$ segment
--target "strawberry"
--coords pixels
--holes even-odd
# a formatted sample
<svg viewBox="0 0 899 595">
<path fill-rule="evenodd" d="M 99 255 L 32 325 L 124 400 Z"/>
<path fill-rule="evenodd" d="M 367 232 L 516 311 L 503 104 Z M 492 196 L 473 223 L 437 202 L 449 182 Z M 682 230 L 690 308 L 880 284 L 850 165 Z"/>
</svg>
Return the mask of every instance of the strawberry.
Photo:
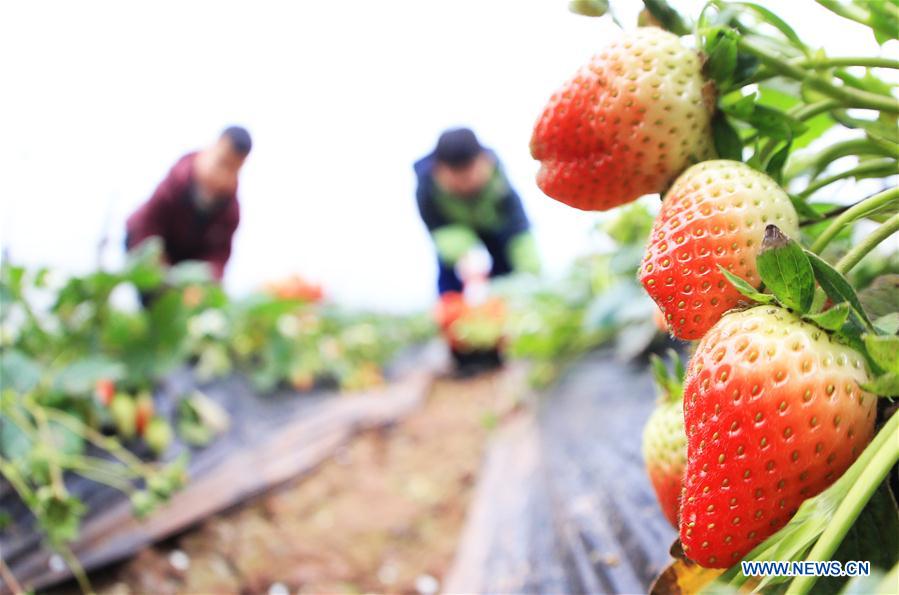
<svg viewBox="0 0 899 595">
<path fill-rule="evenodd" d="M 154 414 L 154 404 L 152 396 L 147 393 L 140 393 L 136 399 L 135 412 L 135 429 L 138 435 L 143 436 L 145 430 L 150 420 Z"/>
<path fill-rule="evenodd" d="M 294 300 L 313 303 L 321 301 L 324 296 L 323 288 L 318 284 L 310 282 L 298 275 L 292 275 L 282 280 L 268 284 L 266 288 L 271 295 L 283 300 Z"/>
<path fill-rule="evenodd" d="M 684 469 L 686 465 L 686 439 L 684 425 L 682 400 L 683 394 L 683 368 L 676 353 L 672 351 L 675 373 L 670 374 L 661 359 L 653 355 L 652 368 L 659 395 L 658 403 L 643 429 L 642 448 L 645 465 L 658 500 L 665 516 L 674 527 L 678 526 L 678 515 Z"/>
<path fill-rule="evenodd" d="M 661 210 L 654 224 L 639 275 L 645 289 L 665 314 L 671 334 L 682 339 L 699 339 L 729 310 L 746 300 L 718 269 L 719 265 L 758 288 L 762 284 L 755 264 L 767 224 L 776 224 L 787 236 L 798 237 L 798 217 L 787 194 L 769 177 L 740 162 L 716 160 L 695 165 L 682 174 L 664 197 Z"/>
<path fill-rule="evenodd" d="M 466 305 L 463 294 L 460 292 L 449 291 L 441 295 L 438 303 L 435 309 L 434 316 L 436 322 L 441 329 L 445 331 L 457 320 L 462 316 L 466 309 Z"/>
<path fill-rule="evenodd" d="M 713 87 L 702 78 L 700 57 L 695 51 L 685 48 L 675 35 L 654 27 L 647 27 L 628 33 L 612 43 L 553 95 L 536 124 L 531 141 L 531 154 L 542 163 L 537 178 L 538 185 L 547 195 L 573 207 L 585 210 L 606 210 L 634 200 L 642 195 L 661 192 L 690 164 L 712 157 L 714 153 L 710 122 L 713 106 L 708 91 Z"/>
<path fill-rule="evenodd" d="M 171 427 L 165 419 L 158 417 L 154 417 L 148 421 L 144 438 L 145 442 L 156 456 L 160 456 L 166 452 L 172 443 L 173 437 L 173 432 Z"/>
<path fill-rule="evenodd" d="M 823 330 L 779 306 L 758 306 L 724 316 L 699 343 L 689 366 L 684 392 L 684 413 L 687 438 L 687 465 L 681 513 L 680 535 L 686 555 L 704 567 L 728 567 L 785 524 L 805 499 L 817 495 L 842 475 L 870 441 L 874 429 L 876 397 L 859 387 L 870 379 L 863 355 L 840 343 Z"/>
<path fill-rule="evenodd" d="M 100 403 L 105 406 L 109 406 L 115 395 L 115 383 L 109 379 L 102 379 L 97 381 L 95 388 L 95 396 Z"/>
<path fill-rule="evenodd" d="M 669 330 L 668 324 L 665 315 L 660 308 L 656 307 L 653 313 L 653 321 L 656 326 L 661 333 L 667 334 Z"/>
<path fill-rule="evenodd" d="M 124 393 L 118 393 L 113 398 L 110 404 L 109 409 L 110 414 L 117 432 L 123 439 L 129 439 L 134 437 L 136 430 L 136 408 L 134 399 L 130 396 Z"/>
</svg>

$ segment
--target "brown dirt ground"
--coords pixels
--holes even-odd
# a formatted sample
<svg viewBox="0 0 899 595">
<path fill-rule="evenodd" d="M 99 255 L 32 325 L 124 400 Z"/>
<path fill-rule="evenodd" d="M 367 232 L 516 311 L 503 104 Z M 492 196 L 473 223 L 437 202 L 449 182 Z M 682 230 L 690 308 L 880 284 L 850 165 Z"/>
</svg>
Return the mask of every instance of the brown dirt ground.
<svg viewBox="0 0 899 595">
<path fill-rule="evenodd" d="M 165 544 L 147 548 L 131 560 L 95 579 L 97 590 L 108 595 L 134 593 L 266 593 L 277 582 L 291 593 L 417 592 L 416 581 L 427 575 L 441 580 L 452 561 L 490 430 L 517 409 L 525 382 L 521 370 L 513 369 L 465 381 L 439 380 L 423 406 L 395 426 L 363 432 L 309 475 L 206 521 L 189 532 Z M 176 549 L 189 558 L 189 568 L 178 571 L 169 560 Z"/>
</svg>

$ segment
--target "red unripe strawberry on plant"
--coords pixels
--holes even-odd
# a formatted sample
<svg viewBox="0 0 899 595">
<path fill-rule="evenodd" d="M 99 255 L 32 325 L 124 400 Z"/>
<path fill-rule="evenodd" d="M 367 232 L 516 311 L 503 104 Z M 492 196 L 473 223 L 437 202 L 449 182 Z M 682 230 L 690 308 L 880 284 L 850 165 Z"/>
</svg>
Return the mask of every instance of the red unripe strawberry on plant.
<svg viewBox="0 0 899 595">
<path fill-rule="evenodd" d="M 115 395 L 115 383 L 109 379 L 100 379 L 95 386 L 95 393 L 96 397 L 101 404 L 105 406 L 109 406 Z"/>
<path fill-rule="evenodd" d="M 154 402 L 152 396 L 147 393 L 142 393 L 136 398 L 135 413 L 135 429 L 138 435 L 143 436 L 148 424 L 154 415 Z"/>
<path fill-rule="evenodd" d="M 712 157 L 714 153 L 710 122 L 714 101 L 714 90 L 701 74 L 702 64 L 698 53 L 683 46 L 677 36 L 653 26 L 630 32 L 611 43 L 553 95 L 536 124 L 531 141 L 531 155 L 542 163 L 536 182 L 547 195 L 573 207 L 585 210 L 606 210 L 634 200 L 642 195 L 661 192 L 689 165 Z"/>
<path fill-rule="evenodd" d="M 872 438 L 877 398 L 859 387 L 871 379 L 862 354 L 836 341 L 829 333 L 779 306 L 766 305 L 728 314 L 717 323 L 699 343 L 689 365 L 684 391 L 684 411 L 687 440 L 687 465 L 680 521 L 680 536 L 687 557 L 706 567 L 728 567 L 787 523 L 802 502 L 824 490 L 844 473 Z"/>
<path fill-rule="evenodd" d="M 798 237 L 798 217 L 787 194 L 774 180 L 742 163 L 728 160 L 714 160 L 695 165 L 681 175 L 664 197 L 661 210 L 654 224 L 639 275 L 644 288 L 664 313 L 671 333 L 682 339 L 699 339 L 729 310 L 748 300 L 728 282 L 719 269 L 720 265 L 757 288 L 762 285 L 755 262 L 768 224 L 775 224 L 789 237 Z"/>
<path fill-rule="evenodd" d="M 446 330 L 450 326 L 464 314 L 467 308 L 463 294 L 460 292 L 451 291 L 442 294 L 434 312 L 435 321 L 442 330 Z"/>
<path fill-rule="evenodd" d="M 678 527 L 678 521 L 683 475 L 686 464 L 686 439 L 684 424 L 682 399 L 683 395 L 683 369 L 676 352 L 671 351 L 675 372 L 670 374 L 664 363 L 657 356 L 653 356 L 652 369 L 659 394 L 658 403 L 643 429 L 642 450 L 646 468 L 660 505 L 665 516 L 674 527 Z"/>
</svg>

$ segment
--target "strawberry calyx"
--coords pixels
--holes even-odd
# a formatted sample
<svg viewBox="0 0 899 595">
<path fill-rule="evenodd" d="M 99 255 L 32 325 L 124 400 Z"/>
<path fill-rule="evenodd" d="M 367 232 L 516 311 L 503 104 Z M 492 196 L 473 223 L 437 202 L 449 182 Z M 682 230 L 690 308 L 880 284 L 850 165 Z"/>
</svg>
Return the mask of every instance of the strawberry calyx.
<svg viewBox="0 0 899 595">
<path fill-rule="evenodd" d="M 662 358 L 655 354 L 650 354 L 650 368 L 658 390 L 659 403 L 675 403 L 683 400 L 683 383 L 685 375 L 685 367 L 677 351 L 670 349 L 666 352 L 671 363 L 671 369 L 667 366 Z"/>
<path fill-rule="evenodd" d="M 843 273 L 812 252 L 804 249 L 794 240 L 788 237 L 775 225 L 767 225 L 762 249 L 757 258 L 757 269 L 766 293 L 756 289 L 746 281 L 719 266 L 728 281 L 745 297 L 754 302 L 765 304 L 777 304 L 794 312 L 863 354 L 876 379 L 862 387 L 879 396 L 899 396 L 899 336 L 886 333 L 875 326 L 867 315 L 857 294 Z M 825 297 L 831 302 L 832 306 L 825 310 Z"/>
</svg>

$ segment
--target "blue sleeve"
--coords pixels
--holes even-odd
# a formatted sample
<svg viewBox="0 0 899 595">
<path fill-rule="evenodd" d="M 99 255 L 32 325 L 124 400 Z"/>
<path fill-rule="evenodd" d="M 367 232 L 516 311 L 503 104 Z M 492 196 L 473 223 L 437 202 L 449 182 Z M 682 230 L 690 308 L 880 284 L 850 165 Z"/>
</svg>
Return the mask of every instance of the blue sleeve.
<svg viewBox="0 0 899 595">
<path fill-rule="evenodd" d="M 419 178 L 416 194 L 417 203 L 420 215 L 428 230 L 432 231 L 447 224 L 447 223 L 437 208 L 433 196 L 433 192 L 432 185 L 428 179 Z"/>
</svg>

